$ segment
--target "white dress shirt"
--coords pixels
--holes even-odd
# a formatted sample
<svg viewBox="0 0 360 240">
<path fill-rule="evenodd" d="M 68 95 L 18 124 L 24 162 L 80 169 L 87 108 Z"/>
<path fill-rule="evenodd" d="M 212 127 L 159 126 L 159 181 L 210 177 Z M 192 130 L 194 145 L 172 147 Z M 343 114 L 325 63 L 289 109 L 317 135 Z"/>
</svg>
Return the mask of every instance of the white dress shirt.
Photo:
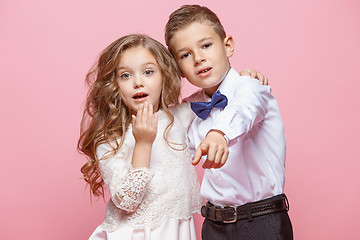
<svg viewBox="0 0 360 240">
<path fill-rule="evenodd" d="M 241 205 L 248 202 L 253 202 L 283 193 L 284 180 L 285 178 L 285 155 L 286 145 L 283 124 L 277 103 L 268 86 L 260 85 L 257 80 L 246 76 L 241 77 L 232 67 L 229 72 L 217 90 L 228 97 L 228 105 L 223 109 L 214 108 L 205 120 L 196 117 L 189 129 L 188 135 L 190 142 L 190 148 L 193 154 L 200 143 L 211 129 L 217 129 L 223 132 L 228 140 L 229 154 L 228 160 L 221 169 L 205 169 L 204 176 L 201 187 L 201 195 L 207 200 L 216 205 Z M 207 102 L 211 100 L 202 89 L 184 101 L 199 101 Z"/>
</svg>

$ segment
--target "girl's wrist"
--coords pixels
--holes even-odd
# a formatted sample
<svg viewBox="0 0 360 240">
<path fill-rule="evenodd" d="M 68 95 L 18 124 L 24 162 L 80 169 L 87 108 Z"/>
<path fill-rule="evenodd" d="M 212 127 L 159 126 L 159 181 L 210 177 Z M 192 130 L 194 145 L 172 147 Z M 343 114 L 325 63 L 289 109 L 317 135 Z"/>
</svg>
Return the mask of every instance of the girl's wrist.
<svg viewBox="0 0 360 240">
<path fill-rule="evenodd" d="M 152 141 L 151 143 L 147 142 L 135 142 L 134 150 L 133 155 L 132 162 L 132 166 L 135 168 L 147 167 L 148 169 L 150 166 L 150 161 L 152 146 Z"/>
<path fill-rule="evenodd" d="M 143 148 L 144 149 L 148 149 L 146 150 L 150 149 L 151 150 L 153 143 L 154 142 L 139 141 L 135 141 L 135 147 Z"/>
</svg>

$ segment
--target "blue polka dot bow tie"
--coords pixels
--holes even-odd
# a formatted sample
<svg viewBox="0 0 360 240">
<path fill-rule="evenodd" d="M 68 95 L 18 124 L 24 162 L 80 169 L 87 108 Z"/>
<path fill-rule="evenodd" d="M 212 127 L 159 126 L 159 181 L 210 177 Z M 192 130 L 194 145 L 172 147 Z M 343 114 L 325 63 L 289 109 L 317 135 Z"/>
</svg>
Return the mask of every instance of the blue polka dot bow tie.
<svg viewBox="0 0 360 240">
<path fill-rule="evenodd" d="M 212 108 L 216 108 L 223 109 L 227 106 L 228 100 L 226 96 L 220 93 L 220 92 L 218 89 L 213 95 L 211 99 L 211 102 L 191 102 L 191 108 L 196 115 L 200 118 L 204 120 L 205 120 L 210 113 Z"/>
</svg>

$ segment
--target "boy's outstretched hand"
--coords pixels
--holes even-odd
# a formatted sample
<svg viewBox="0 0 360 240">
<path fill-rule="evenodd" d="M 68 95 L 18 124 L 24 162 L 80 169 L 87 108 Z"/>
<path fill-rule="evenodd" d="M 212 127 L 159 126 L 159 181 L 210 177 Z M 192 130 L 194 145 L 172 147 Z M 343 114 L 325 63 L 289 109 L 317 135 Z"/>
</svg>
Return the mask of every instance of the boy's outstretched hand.
<svg viewBox="0 0 360 240">
<path fill-rule="evenodd" d="M 202 167 L 206 169 L 213 168 L 219 168 L 223 166 L 226 162 L 229 154 L 229 151 L 227 146 L 227 142 L 222 132 L 218 130 L 210 130 L 205 139 L 201 142 L 196 150 L 192 164 L 197 165 L 201 159 L 201 157 L 207 155 L 207 158 L 203 164 Z"/>
<path fill-rule="evenodd" d="M 239 74 L 242 76 L 250 76 L 252 78 L 258 79 L 260 84 L 263 85 L 268 85 L 268 79 L 263 75 L 257 71 L 252 69 L 246 69 L 242 71 Z"/>
</svg>

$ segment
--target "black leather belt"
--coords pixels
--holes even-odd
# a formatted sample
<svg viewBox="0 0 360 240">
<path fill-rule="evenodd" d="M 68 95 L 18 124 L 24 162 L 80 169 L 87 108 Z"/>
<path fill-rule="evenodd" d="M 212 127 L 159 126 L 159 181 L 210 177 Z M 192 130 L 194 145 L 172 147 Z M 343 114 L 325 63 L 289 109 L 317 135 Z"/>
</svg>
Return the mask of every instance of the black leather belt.
<svg viewBox="0 0 360 240">
<path fill-rule="evenodd" d="M 251 222 L 253 217 L 255 217 L 272 213 L 283 211 L 288 211 L 289 207 L 287 199 L 284 193 L 270 198 L 255 202 L 249 203 L 239 206 L 231 206 L 227 205 L 223 207 L 215 206 L 209 202 L 201 208 L 201 215 L 207 219 L 217 222 L 230 223 L 236 222 L 238 220 L 247 219 Z"/>
</svg>

